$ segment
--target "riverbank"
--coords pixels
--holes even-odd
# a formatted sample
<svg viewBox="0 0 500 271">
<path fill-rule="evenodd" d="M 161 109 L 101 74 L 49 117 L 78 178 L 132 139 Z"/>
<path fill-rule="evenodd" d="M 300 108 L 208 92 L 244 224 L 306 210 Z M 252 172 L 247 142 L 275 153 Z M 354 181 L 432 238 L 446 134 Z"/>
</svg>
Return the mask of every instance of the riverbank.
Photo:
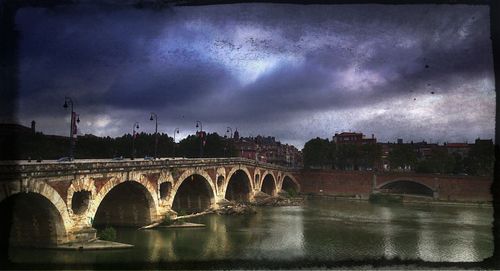
<svg viewBox="0 0 500 271">
<path fill-rule="evenodd" d="M 419 205 L 428 205 L 451 206 L 455 206 L 474 207 L 489 208 L 493 208 L 492 202 L 472 202 L 452 201 L 430 200 L 414 200 L 406 198 L 402 200 L 402 204 Z M 369 198 L 365 198 L 357 195 L 353 196 L 332 195 L 328 195 L 308 194 L 305 198 L 327 198 L 336 200 L 351 201 L 358 201 L 365 202 L 369 201 Z"/>
<path fill-rule="evenodd" d="M 79 242 L 64 244 L 59 245 L 55 247 L 53 247 L 53 249 L 62 250 L 99 250 L 120 249 L 124 249 L 133 248 L 134 246 L 135 245 L 120 243 L 118 242 L 108 241 L 97 239 L 96 239 L 84 242 Z"/>
</svg>

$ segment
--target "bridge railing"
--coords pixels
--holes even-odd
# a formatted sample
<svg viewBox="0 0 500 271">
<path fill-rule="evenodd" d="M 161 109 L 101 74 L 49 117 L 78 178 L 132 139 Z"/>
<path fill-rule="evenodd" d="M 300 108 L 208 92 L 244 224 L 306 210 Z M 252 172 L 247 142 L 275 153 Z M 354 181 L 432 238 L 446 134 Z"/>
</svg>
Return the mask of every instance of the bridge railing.
<svg viewBox="0 0 500 271">
<path fill-rule="evenodd" d="M 69 162 L 45 161 L 40 163 L 24 161 L 4 161 L 0 162 L 0 181 L 4 180 L 31 177 L 60 176 L 75 174 L 87 174 L 107 172 L 133 171 L 140 170 L 153 170 L 169 168 L 196 167 L 209 167 L 242 165 L 247 166 L 254 166 L 268 169 L 284 171 L 297 171 L 298 169 L 281 166 L 238 157 L 232 158 L 167 158 L 152 160 L 137 159 L 133 160 L 92 159 L 86 159 L 76 160 Z"/>
</svg>

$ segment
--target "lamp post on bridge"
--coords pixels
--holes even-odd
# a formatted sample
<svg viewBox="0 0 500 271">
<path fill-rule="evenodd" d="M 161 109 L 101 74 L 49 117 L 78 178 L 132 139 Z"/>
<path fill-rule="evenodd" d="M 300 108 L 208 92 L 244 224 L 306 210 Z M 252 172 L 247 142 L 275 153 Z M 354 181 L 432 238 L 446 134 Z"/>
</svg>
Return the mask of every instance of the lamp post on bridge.
<svg viewBox="0 0 500 271">
<path fill-rule="evenodd" d="M 174 130 L 173 137 L 173 155 L 171 156 L 175 157 L 176 139 L 175 141 L 176 133 L 179 134 L 179 128 L 175 128 Z"/>
<path fill-rule="evenodd" d="M 154 118 L 155 122 L 155 136 L 154 153 L 154 159 L 158 158 L 157 157 L 157 153 L 158 135 L 158 127 L 157 116 L 156 114 L 152 112 L 150 117 L 150 121 L 153 121 Z"/>
<path fill-rule="evenodd" d="M 233 138 L 233 131 L 231 127 L 227 127 L 226 134 L 225 132 L 224 138 L 227 139 L 227 133 L 230 133 L 229 141 L 230 140 Z M 226 152 L 228 148 L 228 143 L 226 140 L 224 148 L 224 157 L 226 157 Z"/>
<path fill-rule="evenodd" d="M 132 143 L 132 149 L 131 160 L 134 160 L 136 152 L 135 147 L 135 145 L 136 131 L 137 133 L 136 129 L 139 129 L 139 122 L 135 122 L 133 126 Z"/>
<path fill-rule="evenodd" d="M 77 133 L 77 128 L 76 123 L 80 123 L 79 115 L 74 112 L 74 105 L 72 99 L 69 97 L 65 97 L 65 101 L 63 106 L 65 109 L 68 108 L 68 104 L 69 104 L 71 112 L 70 113 L 70 139 L 69 158 L 70 162 L 74 159 L 73 155 L 75 143 L 74 137 Z"/>
<path fill-rule="evenodd" d="M 196 122 L 196 128 L 200 128 L 200 129 L 199 133 L 197 130 L 197 133 L 200 139 L 200 158 L 204 157 L 203 156 L 203 144 L 205 139 L 204 138 L 204 132 L 202 128 L 202 122 L 198 120 Z"/>
</svg>

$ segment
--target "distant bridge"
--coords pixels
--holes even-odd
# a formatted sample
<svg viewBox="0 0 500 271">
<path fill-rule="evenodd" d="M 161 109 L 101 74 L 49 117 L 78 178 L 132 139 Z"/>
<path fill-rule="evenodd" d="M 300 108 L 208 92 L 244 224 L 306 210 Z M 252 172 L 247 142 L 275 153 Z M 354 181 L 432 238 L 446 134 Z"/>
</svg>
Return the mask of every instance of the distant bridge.
<svg viewBox="0 0 500 271">
<path fill-rule="evenodd" d="M 108 225 L 119 226 L 141 226 L 161 220 L 172 210 L 179 212 L 193 212 L 216 206 L 223 200 L 252 201 L 256 193 L 260 191 L 270 195 L 277 195 L 283 190 L 300 190 L 300 185 L 295 176 L 297 170 L 240 158 L 218 158 L 216 159 L 169 159 L 147 160 L 78 160 L 71 162 L 6 162 L 0 164 L 0 214 L 5 222 L 1 223 L 3 240 L 10 239 L 10 243 L 15 245 L 48 246 L 88 239 L 95 237 L 95 227 Z"/>
</svg>

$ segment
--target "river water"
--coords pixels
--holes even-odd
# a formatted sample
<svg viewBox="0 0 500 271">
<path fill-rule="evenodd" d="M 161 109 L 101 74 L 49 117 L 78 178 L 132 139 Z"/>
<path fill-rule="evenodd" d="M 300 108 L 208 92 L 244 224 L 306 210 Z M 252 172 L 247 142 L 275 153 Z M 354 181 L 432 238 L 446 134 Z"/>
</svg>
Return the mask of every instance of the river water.
<svg viewBox="0 0 500 271">
<path fill-rule="evenodd" d="M 318 198 L 306 200 L 305 206 L 259 208 L 257 214 L 244 216 L 227 216 L 209 215 L 188 221 L 207 224 L 205 228 L 177 229 L 164 228 L 140 231 L 129 228 L 117 228 L 117 241 L 135 245 L 133 249 L 90 251 L 70 251 L 31 249 L 14 249 L 10 251 L 10 257 L 13 262 L 34 263 L 93 264 L 108 263 L 166 262 L 229 259 L 252 259 L 285 260 L 308 259 L 341 261 L 339 260 L 360 260 L 380 257 L 410 259 L 421 259 L 427 261 L 480 261 L 492 255 L 493 249 L 493 240 L 491 228 L 493 220 L 493 208 L 483 207 L 410 205 L 380 205 L 363 202 Z"/>
</svg>

